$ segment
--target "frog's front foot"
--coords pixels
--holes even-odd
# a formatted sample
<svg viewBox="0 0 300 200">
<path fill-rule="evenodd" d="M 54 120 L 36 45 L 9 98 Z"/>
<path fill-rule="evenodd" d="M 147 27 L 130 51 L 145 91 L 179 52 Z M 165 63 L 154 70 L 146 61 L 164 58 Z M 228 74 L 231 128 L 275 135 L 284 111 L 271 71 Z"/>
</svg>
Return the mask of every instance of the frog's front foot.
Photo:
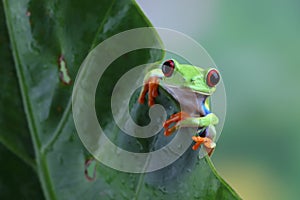
<svg viewBox="0 0 300 200">
<path fill-rule="evenodd" d="M 211 139 L 207 137 L 193 136 L 192 138 L 196 143 L 192 148 L 193 150 L 197 150 L 202 143 L 204 145 L 209 156 L 211 155 L 216 145 Z"/>
<path fill-rule="evenodd" d="M 150 108 L 155 103 L 154 100 L 158 95 L 158 92 L 159 78 L 155 76 L 152 77 L 150 77 L 144 84 L 144 86 L 142 90 L 138 99 L 138 101 L 140 104 L 144 104 L 145 98 L 145 97 L 148 91 L 148 104 Z"/>
<path fill-rule="evenodd" d="M 179 112 L 177 113 L 176 113 L 170 116 L 170 118 L 163 123 L 163 126 L 165 129 L 164 135 L 167 136 L 171 135 L 171 134 L 179 128 L 179 122 L 191 116 L 188 113 L 184 112 Z M 170 125 L 173 123 L 177 123 L 174 126 L 170 127 Z"/>
</svg>

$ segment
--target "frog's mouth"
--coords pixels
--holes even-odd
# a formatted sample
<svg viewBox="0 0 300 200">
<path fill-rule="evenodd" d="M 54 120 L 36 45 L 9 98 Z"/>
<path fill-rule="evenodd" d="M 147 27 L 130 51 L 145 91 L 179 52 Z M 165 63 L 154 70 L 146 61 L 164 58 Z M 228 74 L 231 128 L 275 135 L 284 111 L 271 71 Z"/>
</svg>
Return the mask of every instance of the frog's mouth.
<svg viewBox="0 0 300 200">
<path fill-rule="evenodd" d="M 213 93 L 211 92 L 212 93 L 207 93 L 193 90 L 190 90 L 193 92 L 197 94 L 199 94 L 205 96 L 209 96 Z"/>
</svg>

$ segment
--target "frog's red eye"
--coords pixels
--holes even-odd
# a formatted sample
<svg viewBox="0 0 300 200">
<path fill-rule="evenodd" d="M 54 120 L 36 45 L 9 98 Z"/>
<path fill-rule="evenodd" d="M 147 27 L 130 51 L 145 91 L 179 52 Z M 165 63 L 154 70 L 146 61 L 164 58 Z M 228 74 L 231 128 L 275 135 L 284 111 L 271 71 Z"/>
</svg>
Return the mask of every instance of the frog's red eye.
<svg viewBox="0 0 300 200">
<path fill-rule="evenodd" d="M 219 80 L 220 82 L 220 77 L 219 73 L 216 69 L 212 69 L 208 71 L 206 79 L 206 82 L 208 86 L 213 87 L 218 84 Z"/>
<path fill-rule="evenodd" d="M 169 61 L 165 61 L 162 66 L 162 71 L 166 77 L 170 77 L 173 73 L 174 72 L 175 64 L 173 60 L 167 60 Z"/>
</svg>

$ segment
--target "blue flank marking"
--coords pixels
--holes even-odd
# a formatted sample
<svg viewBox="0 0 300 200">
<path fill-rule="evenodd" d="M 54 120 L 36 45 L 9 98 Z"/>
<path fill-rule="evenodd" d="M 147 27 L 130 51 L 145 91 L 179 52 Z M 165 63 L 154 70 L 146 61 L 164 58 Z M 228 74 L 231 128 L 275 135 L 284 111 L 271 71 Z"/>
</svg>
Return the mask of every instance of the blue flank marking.
<svg viewBox="0 0 300 200">
<path fill-rule="evenodd" d="M 206 98 L 204 98 L 204 99 L 201 103 L 201 108 L 204 112 L 204 116 L 206 116 L 206 115 L 211 113 L 207 107 L 205 106 L 205 102 Z M 197 132 L 197 136 L 198 134 L 200 136 L 205 130 L 206 132 L 206 127 L 202 128 L 198 128 Z"/>
<path fill-rule="evenodd" d="M 204 99 L 201 103 L 201 107 L 204 112 L 204 116 L 206 116 L 206 115 L 211 113 L 207 107 L 205 106 L 205 102 L 206 98 L 204 98 Z"/>
</svg>

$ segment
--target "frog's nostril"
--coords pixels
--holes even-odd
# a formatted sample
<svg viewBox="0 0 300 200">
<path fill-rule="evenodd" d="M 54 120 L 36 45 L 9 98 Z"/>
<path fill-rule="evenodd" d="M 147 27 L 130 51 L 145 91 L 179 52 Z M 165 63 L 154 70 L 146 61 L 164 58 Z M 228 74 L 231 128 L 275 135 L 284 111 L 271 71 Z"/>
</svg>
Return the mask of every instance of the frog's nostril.
<svg viewBox="0 0 300 200">
<path fill-rule="evenodd" d="M 193 78 L 192 81 L 193 84 L 195 85 L 200 84 L 200 82 L 201 80 Z"/>
</svg>

